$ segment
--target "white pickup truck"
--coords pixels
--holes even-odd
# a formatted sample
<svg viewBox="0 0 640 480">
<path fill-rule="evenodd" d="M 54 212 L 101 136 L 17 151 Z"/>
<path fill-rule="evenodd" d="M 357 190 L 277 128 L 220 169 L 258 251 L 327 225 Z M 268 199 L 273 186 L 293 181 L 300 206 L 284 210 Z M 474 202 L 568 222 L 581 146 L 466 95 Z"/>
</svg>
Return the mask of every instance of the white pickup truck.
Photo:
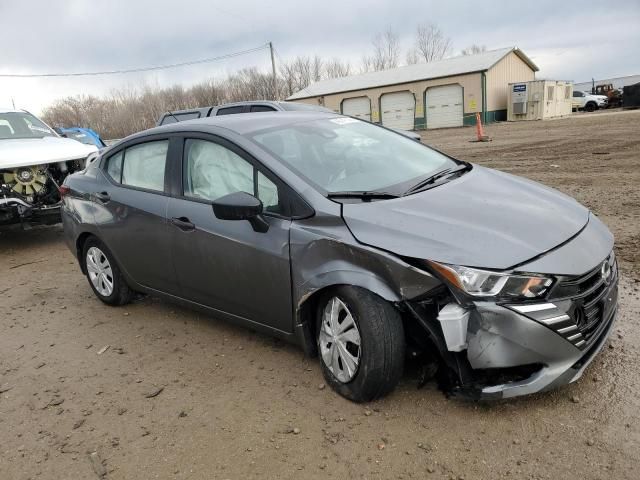
<svg viewBox="0 0 640 480">
<path fill-rule="evenodd" d="M 84 144 L 72 139 L 61 137 L 46 124 L 30 113 L 22 110 L 0 108 L 0 228 L 16 225 L 28 226 L 34 224 L 51 224 L 60 222 L 60 207 L 61 199 L 59 189 L 67 175 L 83 168 L 87 158 L 97 152 L 97 147 Z"/>
<path fill-rule="evenodd" d="M 583 110 L 588 112 L 592 112 L 601 108 L 606 108 L 608 103 L 607 97 L 603 95 L 594 95 L 586 92 L 578 91 L 573 91 L 572 109 L 577 110 Z"/>
</svg>

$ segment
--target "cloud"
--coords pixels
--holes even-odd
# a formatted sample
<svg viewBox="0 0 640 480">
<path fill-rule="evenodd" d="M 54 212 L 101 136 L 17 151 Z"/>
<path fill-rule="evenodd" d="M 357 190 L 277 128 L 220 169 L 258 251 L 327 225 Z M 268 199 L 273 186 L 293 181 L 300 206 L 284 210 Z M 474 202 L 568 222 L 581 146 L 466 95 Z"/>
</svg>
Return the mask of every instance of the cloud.
<svg viewBox="0 0 640 480">
<path fill-rule="evenodd" d="M 177 2 L 159 2 L 155 0 L 112 0 L 108 2 L 73 0 L 23 2 L 0 0 L 0 43 L 2 50 L 0 73 L 33 73 L 119 69 L 178 62 L 214 56 L 249 48 L 273 41 L 280 56 L 306 55 L 337 56 L 357 63 L 370 46 L 372 35 L 390 26 L 398 33 L 405 48 L 410 46 L 417 22 L 435 22 L 452 38 L 456 52 L 472 43 L 483 44 L 490 48 L 519 45 L 541 68 L 540 77 L 580 80 L 635 74 L 640 49 L 640 4 L 635 0 L 619 0 L 614 13 L 606 3 L 593 0 L 583 0 L 578 8 L 574 2 L 537 0 L 534 8 L 527 2 L 484 1 L 480 9 L 478 1 L 372 0 L 324 0 L 313 5 L 290 0 L 220 2 L 205 0 L 181 0 Z M 67 79 L 0 79 L 0 104 L 10 104 L 12 96 L 18 105 L 37 112 L 58 97 L 77 94 L 104 94 L 113 89 L 143 83 L 162 86 L 178 83 L 189 85 L 211 76 L 222 76 L 248 65 L 269 69 L 269 53 L 265 51 L 217 63 L 143 74 Z"/>
</svg>

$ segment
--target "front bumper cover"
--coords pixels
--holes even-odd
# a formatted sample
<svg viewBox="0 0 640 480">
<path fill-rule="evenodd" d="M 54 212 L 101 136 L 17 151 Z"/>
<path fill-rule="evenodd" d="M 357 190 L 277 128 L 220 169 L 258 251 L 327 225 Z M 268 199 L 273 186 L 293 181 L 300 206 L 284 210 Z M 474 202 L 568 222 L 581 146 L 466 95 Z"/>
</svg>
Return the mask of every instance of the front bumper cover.
<svg viewBox="0 0 640 480">
<path fill-rule="evenodd" d="M 455 372 L 457 379 L 450 389 L 453 394 L 474 399 L 495 399 L 512 397 L 544 391 L 576 381 L 606 342 L 613 328 L 617 314 L 618 276 L 615 257 L 612 253 L 594 269 L 581 276 L 565 277 L 552 291 L 550 301 L 504 305 L 488 301 L 476 301 L 467 307 L 469 312 L 465 351 L 454 351 L 447 345 L 438 322 L 430 322 L 426 310 L 419 308 L 411 309 L 434 342 L 451 371 Z M 611 269 L 604 269 L 606 263 Z"/>
</svg>

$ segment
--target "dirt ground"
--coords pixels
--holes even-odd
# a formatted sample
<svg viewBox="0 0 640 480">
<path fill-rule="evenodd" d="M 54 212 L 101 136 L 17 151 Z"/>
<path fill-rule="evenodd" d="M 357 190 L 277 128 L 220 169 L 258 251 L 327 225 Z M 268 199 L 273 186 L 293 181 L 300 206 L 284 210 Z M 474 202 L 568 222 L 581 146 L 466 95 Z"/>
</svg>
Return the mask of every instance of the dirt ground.
<svg viewBox="0 0 640 480">
<path fill-rule="evenodd" d="M 492 143 L 471 143 L 476 131 L 468 127 L 425 133 L 425 141 L 457 157 L 535 179 L 568 193 L 595 211 L 614 231 L 622 274 L 619 321 L 608 345 L 579 382 L 558 391 L 498 403 L 480 404 L 446 398 L 433 383 L 418 391 L 416 374 L 408 372 L 397 390 L 387 398 L 367 405 L 352 404 L 325 388 L 317 360 L 306 359 L 299 349 L 150 297 L 123 308 L 110 308 L 97 301 L 64 243 L 60 226 L 0 235 L 0 479 L 154 479 L 336 478 L 433 479 L 638 479 L 640 467 L 640 334 L 637 329 L 640 307 L 640 111 L 575 115 L 569 119 L 488 126 Z"/>
</svg>

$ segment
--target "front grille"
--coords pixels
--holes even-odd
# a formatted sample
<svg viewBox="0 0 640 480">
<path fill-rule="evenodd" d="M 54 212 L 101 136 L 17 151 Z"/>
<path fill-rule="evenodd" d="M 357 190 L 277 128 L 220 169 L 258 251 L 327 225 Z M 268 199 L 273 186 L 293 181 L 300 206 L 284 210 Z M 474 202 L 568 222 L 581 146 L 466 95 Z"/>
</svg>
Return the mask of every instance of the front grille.
<svg viewBox="0 0 640 480">
<path fill-rule="evenodd" d="M 617 264 L 613 251 L 606 260 L 593 270 L 579 277 L 564 280 L 557 285 L 552 293 L 554 301 L 565 299 L 570 299 L 572 303 L 568 315 L 577 329 L 572 336 L 567 338 L 580 348 L 586 348 L 593 342 L 606 327 L 615 312 L 616 300 L 612 298 L 611 292 L 617 284 L 618 279 Z"/>
</svg>

